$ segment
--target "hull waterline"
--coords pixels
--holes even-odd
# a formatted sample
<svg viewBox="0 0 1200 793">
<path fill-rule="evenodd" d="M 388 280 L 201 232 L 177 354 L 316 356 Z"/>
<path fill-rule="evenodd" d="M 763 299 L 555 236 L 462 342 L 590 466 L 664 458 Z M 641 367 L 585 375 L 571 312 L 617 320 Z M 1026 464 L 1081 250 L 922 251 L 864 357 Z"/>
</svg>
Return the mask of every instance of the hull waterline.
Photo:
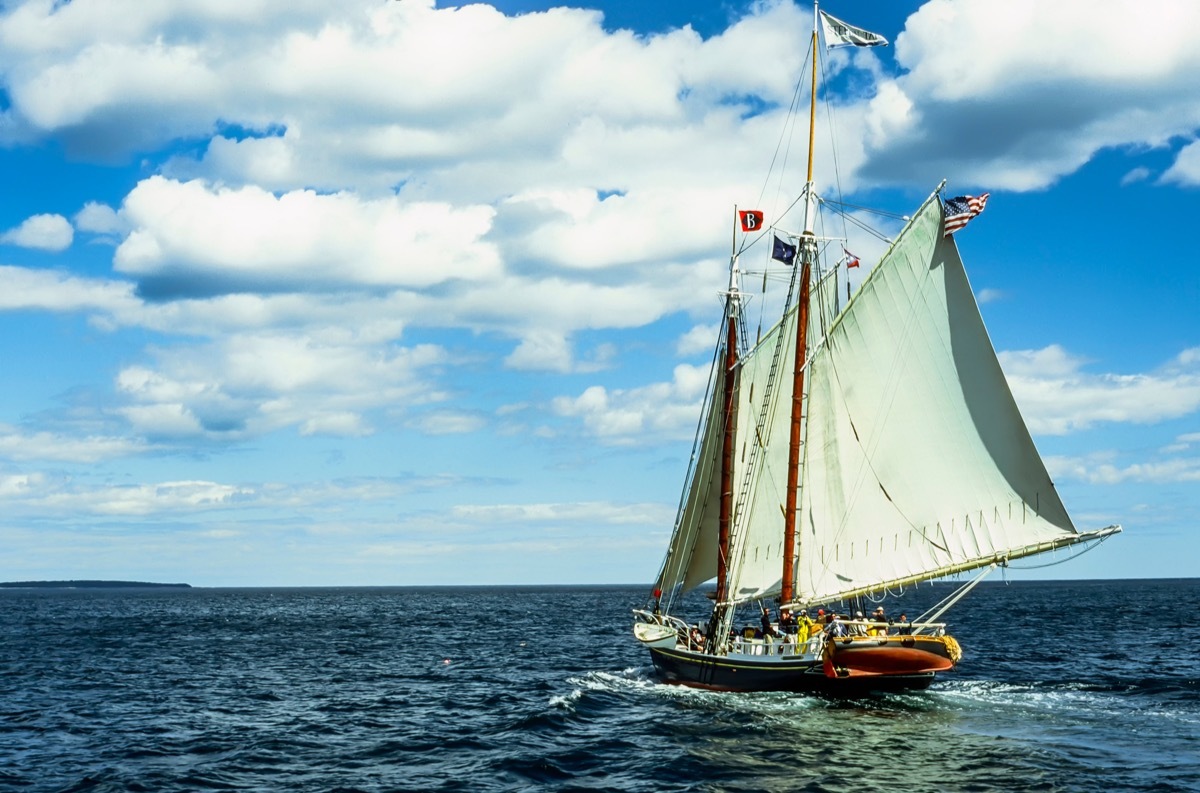
<svg viewBox="0 0 1200 793">
<path fill-rule="evenodd" d="M 767 691 L 785 691 L 856 695 L 864 693 L 926 689 L 934 680 L 937 672 L 952 669 L 953 663 L 937 654 L 893 643 L 894 647 L 880 646 L 872 641 L 872 647 L 858 646 L 841 651 L 832 646 L 824 659 L 807 656 L 791 658 L 736 656 L 715 656 L 680 648 L 648 647 L 657 673 L 664 682 L 714 690 L 742 692 Z"/>
</svg>

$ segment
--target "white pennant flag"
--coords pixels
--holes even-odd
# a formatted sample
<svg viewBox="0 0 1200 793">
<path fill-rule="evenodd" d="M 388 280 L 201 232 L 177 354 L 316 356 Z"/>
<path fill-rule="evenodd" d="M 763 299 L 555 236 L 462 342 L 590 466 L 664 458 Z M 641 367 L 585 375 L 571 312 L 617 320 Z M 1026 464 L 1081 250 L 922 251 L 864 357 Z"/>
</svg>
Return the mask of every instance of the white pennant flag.
<svg viewBox="0 0 1200 793">
<path fill-rule="evenodd" d="M 883 45 L 888 44 L 887 38 L 860 28 L 852 26 L 820 10 L 825 39 L 827 47 L 848 45 L 861 47 Z"/>
</svg>

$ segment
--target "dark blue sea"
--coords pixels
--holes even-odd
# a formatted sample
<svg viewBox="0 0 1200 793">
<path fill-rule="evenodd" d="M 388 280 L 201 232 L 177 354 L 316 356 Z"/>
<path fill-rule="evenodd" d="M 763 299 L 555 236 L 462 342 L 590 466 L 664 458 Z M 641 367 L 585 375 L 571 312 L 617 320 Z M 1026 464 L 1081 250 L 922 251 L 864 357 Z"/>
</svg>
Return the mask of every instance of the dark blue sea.
<svg viewBox="0 0 1200 793">
<path fill-rule="evenodd" d="M 647 655 L 630 636 L 630 609 L 644 603 L 644 587 L 368 589 L 0 590 L 0 790 L 13 791 L 835 791 L 1200 791 L 1200 578 L 1187 580 L 984 583 L 948 615 L 966 655 L 959 668 L 924 692 L 837 700 L 804 695 L 714 693 L 656 684 Z M 911 590 L 888 610 L 915 612 L 949 592 L 944 584 Z M 694 618 L 706 616 L 698 598 Z"/>
</svg>

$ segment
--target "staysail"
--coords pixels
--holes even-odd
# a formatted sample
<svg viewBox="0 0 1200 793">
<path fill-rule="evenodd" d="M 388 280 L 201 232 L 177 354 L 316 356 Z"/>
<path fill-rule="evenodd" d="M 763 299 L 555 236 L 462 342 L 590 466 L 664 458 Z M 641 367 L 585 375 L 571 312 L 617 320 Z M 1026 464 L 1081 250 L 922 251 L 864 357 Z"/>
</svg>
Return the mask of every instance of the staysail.
<svg viewBox="0 0 1200 793">
<path fill-rule="evenodd" d="M 722 429 L 720 396 L 726 374 L 720 362 L 724 357 L 724 343 L 718 345 L 714 359 L 699 439 L 685 487 L 667 554 L 657 580 L 656 589 L 670 593 L 678 587 L 687 592 L 717 575 L 719 546 L 718 539 L 721 439 Z"/>
<path fill-rule="evenodd" d="M 794 354 L 798 310 L 795 305 L 740 361 L 733 375 L 737 378 L 737 443 L 734 458 L 735 511 L 729 575 L 731 600 L 739 602 L 779 592 L 781 580 L 783 546 L 782 538 L 788 447 L 788 408 L 792 395 L 791 364 Z M 685 592 L 714 577 L 717 572 L 719 497 L 719 470 L 721 449 L 720 402 L 724 372 L 715 365 L 694 465 L 688 478 L 675 529 L 656 587 L 668 592 L 678 585 Z M 819 349 L 837 313 L 837 270 L 830 270 L 812 288 L 808 335 L 811 349 Z M 715 361 L 723 358 L 723 350 L 717 350 Z"/>
<path fill-rule="evenodd" d="M 734 524 L 733 562 L 729 572 L 731 602 L 741 602 L 780 593 L 782 572 L 784 523 L 790 431 L 789 412 L 792 396 L 792 364 L 795 354 L 798 307 L 792 307 L 778 324 L 770 330 L 744 359 L 740 368 L 738 442 L 739 483 L 747 483 L 738 498 Z M 837 311 L 837 269 L 825 273 L 811 289 L 807 336 L 809 351 L 820 348 Z"/>
</svg>

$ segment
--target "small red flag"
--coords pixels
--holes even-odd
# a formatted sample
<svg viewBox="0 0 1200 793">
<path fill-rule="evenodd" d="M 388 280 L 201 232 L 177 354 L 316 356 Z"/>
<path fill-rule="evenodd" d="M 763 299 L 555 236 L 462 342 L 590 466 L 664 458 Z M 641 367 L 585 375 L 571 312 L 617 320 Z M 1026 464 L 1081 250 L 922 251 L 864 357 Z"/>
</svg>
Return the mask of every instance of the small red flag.
<svg viewBox="0 0 1200 793">
<path fill-rule="evenodd" d="M 859 257 L 856 256 L 843 247 L 843 251 L 847 259 L 846 264 L 847 268 L 856 268 L 860 266 L 860 262 Z"/>
<path fill-rule="evenodd" d="M 762 227 L 764 219 L 763 212 L 758 210 L 741 210 L 739 213 L 742 231 L 746 232 L 757 231 Z"/>
</svg>

